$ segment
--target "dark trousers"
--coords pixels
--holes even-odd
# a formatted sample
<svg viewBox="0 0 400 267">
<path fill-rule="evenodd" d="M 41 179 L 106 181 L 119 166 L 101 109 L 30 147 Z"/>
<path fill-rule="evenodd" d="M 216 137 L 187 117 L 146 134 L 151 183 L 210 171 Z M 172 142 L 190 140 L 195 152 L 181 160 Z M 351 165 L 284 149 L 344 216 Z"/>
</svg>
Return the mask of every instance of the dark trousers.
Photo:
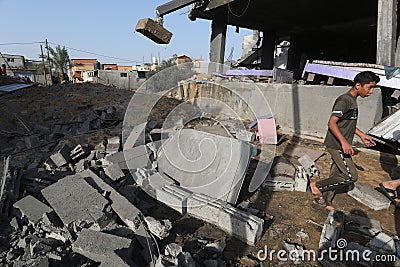
<svg viewBox="0 0 400 267">
<path fill-rule="evenodd" d="M 342 193 L 348 191 L 349 187 L 354 186 L 354 182 L 356 182 L 358 178 L 357 170 L 355 165 L 352 160 L 351 155 L 345 154 L 340 150 L 330 149 L 332 148 L 327 148 L 327 149 L 331 156 L 333 162 L 331 166 L 330 174 L 328 178 L 320 181 L 316 182 L 316 185 L 322 193 L 325 199 L 327 205 L 332 205 L 332 201 L 334 197 L 337 193 Z"/>
</svg>

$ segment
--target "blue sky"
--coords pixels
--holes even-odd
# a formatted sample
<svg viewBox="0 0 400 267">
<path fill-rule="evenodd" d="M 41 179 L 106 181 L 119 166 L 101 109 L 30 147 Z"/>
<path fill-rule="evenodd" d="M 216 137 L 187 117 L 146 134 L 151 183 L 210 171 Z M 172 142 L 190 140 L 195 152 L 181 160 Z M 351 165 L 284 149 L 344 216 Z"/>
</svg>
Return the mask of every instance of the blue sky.
<svg viewBox="0 0 400 267">
<path fill-rule="evenodd" d="M 190 21 L 187 16 L 188 7 L 183 8 L 164 17 L 164 26 L 174 34 L 169 45 L 160 45 L 153 42 L 134 30 L 138 19 L 147 17 L 154 18 L 156 7 L 169 1 L 167 0 L 119 0 L 115 1 L 71 0 L 67 1 L 55 0 L 0 0 L 1 19 L 0 36 L 0 52 L 7 54 L 22 54 L 28 59 L 39 59 L 40 45 L 33 42 L 43 42 L 47 38 L 51 46 L 59 44 L 68 48 L 70 58 L 96 58 L 102 63 L 116 63 L 120 65 L 134 65 L 142 62 L 143 58 L 146 62 L 150 61 L 150 57 L 160 55 L 161 59 L 165 59 L 174 54 L 185 54 L 192 57 L 208 60 L 209 54 L 209 43 L 211 31 L 211 22 L 207 20 Z M 246 29 L 240 29 L 239 34 L 235 32 L 235 28 L 229 25 L 228 30 L 225 56 L 228 56 L 234 46 L 234 59 L 240 58 L 242 49 L 241 44 L 242 36 L 252 33 Z M 20 45 L 9 43 L 33 43 Z M 100 56 L 93 54 L 105 55 L 109 57 Z M 89 54 L 81 51 L 93 53 Z"/>
</svg>

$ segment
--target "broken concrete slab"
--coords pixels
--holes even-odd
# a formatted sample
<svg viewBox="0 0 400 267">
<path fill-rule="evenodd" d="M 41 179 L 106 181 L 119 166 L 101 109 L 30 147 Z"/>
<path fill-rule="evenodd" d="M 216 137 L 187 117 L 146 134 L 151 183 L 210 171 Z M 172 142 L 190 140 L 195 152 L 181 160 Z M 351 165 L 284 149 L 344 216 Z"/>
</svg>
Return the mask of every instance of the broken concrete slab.
<svg viewBox="0 0 400 267">
<path fill-rule="evenodd" d="M 354 188 L 350 191 L 347 193 L 356 200 L 374 210 L 377 210 L 388 209 L 390 205 L 390 200 L 380 193 L 373 188 L 366 184 L 360 183 L 355 183 L 355 184 Z"/>
<path fill-rule="evenodd" d="M 171 208 L 177 211 L 182 214 L 185 214 L 187 211 L 187 199 L 193 192 L 190 191 L 180 187 L 181 186 L 173 185 L 165 185 L 160 188 L 156 190 L 156 196 L 157 200 L 167 205 Z"/>
<path fill-rule="evenodd" d="M 29 221 L 30 222 L 34 224 L 38 223 L 42 218 L 44 214 L 49 213 L 53 211 L 53 209 L 48 206 L 30 195 L 29 195 L 25 197 L 16 202 L 13 206 L 16 210 L 16 213 L 23 217 L 27 217 Z"/>
<path fill-rule="evenodd" d="M 108 219 L 103 211 L 108 203 L 108 201 L 79 175 L 74 175 L 72 176 L 68 176 L 60 180 L 56 183 L 45 188 L 41 192 L 44 197 L 54 210 L 64 224 L 67 226 L 76 221 L 84 221 L 101 224 Z"/>
<path fill-rule="evenodd" d="M 60 167 L 66 164 L 71 160 L 70 155 L 71 149 L 66 145 L 62 145 L 57 151 L 50 156 L 50 158 L 54 164 L 58 167 Z"/>
<path fill-rule="evenodd" d="M 344 230 L 344 228 L 345 214 L 341 211 L 333 210 L 331 211 L 330 211 L 328 216 L 326 220 L 320 237 L 319 248 L 320 249 L 327 249 L 331 247 L 335 247 L 336 245 L 337 240 L 341 237 Z"/>
<path fill-rule="evenodd" d="M 135 126 L 125 137 L 124 139 L 126 138 L 125 142 L 123 144 L 123 150 L 125 150 L 133 148 L 133 147 L 141 145 L 145 145 L 145 131 L 147 122 L 145 122 Z"/>
<path fill-rule="evenodd" d="M 124 260 L 129 258 L 133 250 L 132 244 L 132 240 L 125 238 L 96 231 L 86 229 L 82 229 L 78 236 L 77 240 L 72 244 L 72 250 L 96 262 L 105 262 L 112 263 L 112 266 L 131 266 L 126 262 Z M 123 260 L 120 256 L 124 257 Z"/>
<path fill-rule="evenodd" d="M 307 156 L 314 162 L 318 160 L 319 158 L 325 154 L 326 154 L 326 152 L 321 150 L 309 149 L 309 148 L 291 145 L 290 146 L 289 144 L 285 150 L 284 154 L 292 157 L 299 158 L 305 155 L 309 155 Z"/>
<path fill-rule="evenodd" d="M 264 182 L 263 181 L 262 187 L 272 191 L 294 191 L 295 181 L 294 179 L 289 177 L 283 176 L 279 176 L 273 177 L 269 175 L 268 175 Z"/>
<path fill-rule="evenodd" d="M 139 217 L 141 214 L 140 210 L 137 208 L 124 197 L 109 185 L 103 181 L 103 180 L 90 170 L 86 170 L 78 174 L 85 178 L 89 183 L 102 193 L 107 193 L 107 197 L 111 200 L 111 207 L 114 211 L 128 227 L 134 231 L 140 226 Z"/>
<path fill-rule="evenodd" d="M 163 143 L 157 163 L 159 171 L 176 180 L 180 186 L 191 191 L 199 193 L 204 193 L 212 197 L 226 201 L 230 203 L 235 204 L 243 182 L 249 163 L 251 155 L 251 146 L 247 143 L 234 139 L 190 129 L 183 129 Z"/>
<path fill-rule="evenodd" d="M 221 201 L 207 196 L 203 194 L 192 194 L 187 200 L 187 213 L 201 219 L 214 224 L 221 228 L 223 230 L 244 242 L 251 245 L 255 245 L 262 235 L 263 225 L 264 221 L 256 216 L 248 214 L 228 205 Z"/>
<path fill-rule="evenodd" d="M 272 177 L 281 176 L 294 177 L 296 169 L 295 168 L 293 164 L 287 159 L 283 157 L 279 156 L 274 158 L 271 170 L 270 172 Z"/>
<path fill-rule="evenodd" d="M 152 161 L 152 154 L 146 145 L 141 145 L 129 149 L 106 156 L 106 160 L 115 164 L 119 164 L 122 170 L 128 169 L 132 170 L 142 168 L 151 168 L 152 164 L 151 159 Z"/>
<path fill-rule="evenodd" d="M 111 180 L 115 182 L 119 180 L 124 177 L 125 177 L 125 175 L 122 170 L 118 164 L 111 164 L 104 168 L 104 171 L 105 173 Z"/>
</svg>

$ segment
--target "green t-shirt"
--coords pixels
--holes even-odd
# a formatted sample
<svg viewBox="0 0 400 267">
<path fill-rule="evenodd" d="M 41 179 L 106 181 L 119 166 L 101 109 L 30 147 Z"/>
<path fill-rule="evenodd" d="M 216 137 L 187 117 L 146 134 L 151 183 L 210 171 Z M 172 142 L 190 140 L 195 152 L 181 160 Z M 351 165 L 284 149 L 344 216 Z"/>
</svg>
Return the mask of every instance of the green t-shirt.
<svg viewBox="0 0 400 267">
<path fill-rule="evenodd" d="M 345 93 L 337 98 L 333 106 L 331 116 L 335 116 L 339 118 L 337 123 L 341 133 L 350 144 L 352 144 L 356 128 L 358 116 L 358 108 L 356 98 L 349 93 Z M 328 129 L 324 143 L 326 147 L 341 150 L 341 145 L 339 141 L 333 134 L 329 128 Z"/>
</svg>

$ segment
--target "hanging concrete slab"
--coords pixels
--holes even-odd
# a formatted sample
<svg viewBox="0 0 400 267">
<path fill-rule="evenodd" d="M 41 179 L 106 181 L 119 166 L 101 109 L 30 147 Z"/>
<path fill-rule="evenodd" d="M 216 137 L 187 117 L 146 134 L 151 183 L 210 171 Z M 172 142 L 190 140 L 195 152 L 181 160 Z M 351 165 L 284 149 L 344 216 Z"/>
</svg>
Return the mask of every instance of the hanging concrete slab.
<svg viewBox="0 0 400 267">
<path fill-rule="evenodd" d="M 191 129 L 184 129 L 172 136 L 165 142 L 160 150 L 159 158 L 157 162 L 159 171 L 175 180 L 182 187 L 196 193 L 202 193 L 207 195 L 230 203 L 235 204 L 241 188 L 249 163 L 251 155 L 251 145 L 245 142 L 235 139 L 212 134 Z"/>
</svg>

